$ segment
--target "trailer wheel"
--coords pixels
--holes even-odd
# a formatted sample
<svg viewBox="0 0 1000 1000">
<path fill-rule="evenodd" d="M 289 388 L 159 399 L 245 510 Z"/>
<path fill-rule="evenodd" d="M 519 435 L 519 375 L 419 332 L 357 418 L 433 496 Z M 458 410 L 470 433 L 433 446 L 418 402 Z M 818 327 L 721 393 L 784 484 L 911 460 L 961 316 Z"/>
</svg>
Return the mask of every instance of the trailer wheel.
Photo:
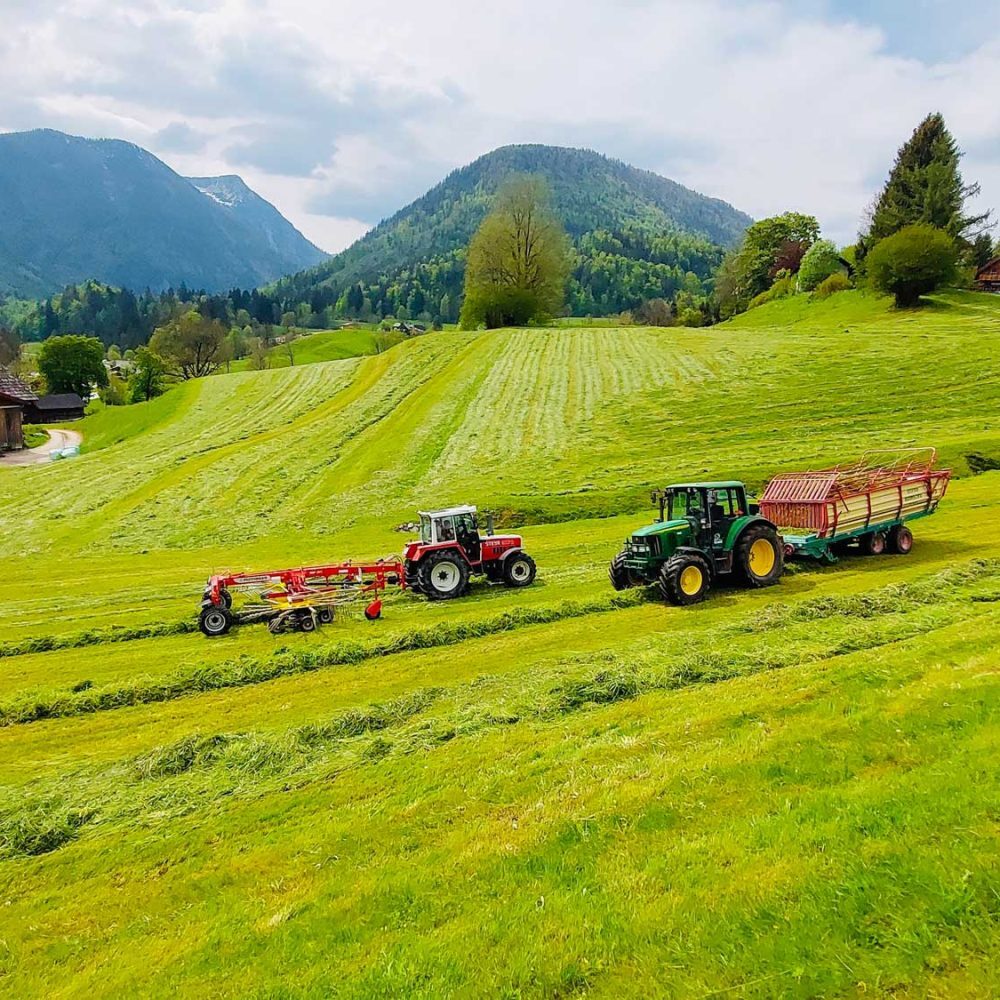
<svg viewBox="0 0 1000 1000">
<path fill-rule="evenodd" d="M 421 591 L 431 600 L 443 600 L 462 596 L 468 588 L 469 576 L 468 565 L 462 557 L 448 550 L 429 553 L 419 564 L 417 574 Z"/>
<path fill-rule="evenodd" d="M 217 637 L 227 634 L 233 623 L 233 617 L 227 609 L 212 605 L 203 609 L 199 617 L 199 627 L 203 634 L 209 637 Z"/>
<path fill-rule="evenodd" d="M 300 614 L 298 620 L 298 625 L 301 631 L 306 632 L 313 632 L 316 628 L 316 620 L 312 612 L 308 611 Z"/>
<path fill-rule="evenodd" d="M 519 588 L 528 586 L 534 581 L 536 574 L 536 565 L 534 561 L 527 553 L 520 552 L 507 558 L 503 564 L 503 581 L 506 586 L 513 588 Z"/>
<path fill-rule="evenodd" d="M 890 551 L 896 554 L 903 555 L 909 554 L 913 546 L 913 539 L 912 532 L 905 525 L 899 525 L 891 531 L 888 540 L 889 547 Z"/>
<path fill-rule="evenodd" d="M 320 623 L 325 624 L 331 624 L 334 620 L 334 612 L 332 607 L 323 607 L 318 610 L 317 614 Z"/>
<path fill-rule="evenodd" d="M 757 524 L 750 527 L 741 535 L 736 544 L 734 566 L 742 581 L 750 587 L 761 588 L 776 584 L 782 575 L 784 559 L 784 547 L 776 531 L 767 525 Z"/>
<path fill-rule="evenodd" d="M 860 545 L 862 553 L 866 555 L 875 556 L 881 555 L 885 553 L 887 544 L 886 535 L 880 532 L 874 532 L 864 535 L 860 540 Z"/>
<path fill-rule="evenodd" d="M 680 606 L 688 606 L 704 600 L 710 587 L 711 579 L 711 571 L 707 560 L 699 555 L 682 553 L 671 558 L 661 567 L 658 582 L 661 595 L 669 603 Z"/>
</svg>

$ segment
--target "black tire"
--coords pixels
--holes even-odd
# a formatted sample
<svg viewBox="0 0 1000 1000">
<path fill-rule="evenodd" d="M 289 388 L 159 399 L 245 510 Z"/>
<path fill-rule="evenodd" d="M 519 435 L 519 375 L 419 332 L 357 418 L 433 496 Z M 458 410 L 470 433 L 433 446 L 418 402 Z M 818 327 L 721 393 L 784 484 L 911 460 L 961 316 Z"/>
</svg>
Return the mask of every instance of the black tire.
<svg viewBox="0 0 1000 1000">
<path fill-rule="evenodd" d="M 299 614 L 298 625 L 300 630 L 304 632 L 313 632 L 317 626 L 316 619 L 311 611 L 306 611 Z"/>
<path fill-rule="evenodd" d="M 679 606 L 688 606 L 704 600 L 711 585 L 711 571 L 708 561 L 702 556 L 692 553 L 682 553 L 673 556 L 662 565 L 658 577 L 658 585 L 662 597 L 670 603 Z"/>
<path fill-rule="evenodd" d="M 373 621 L 377 620 L 381 618 L 381 609 L 373 613 L 369 608 L 366 608 L 364 612 L 365 618 L 369 621 Z"/>
<path fill-rule="evenodd" d="M 880 532 L 872 532 L 861 537 L 860 542 L 860 549 L 863 554 L 871 556 L 877 556 L 882 555 L 886 552 L 887 546 L 887 542 L 886 535 Z"/>
<path fill-rule="evenodd" d="M 468 589 L 469 577 L 469 567 L 464 558 L 455 551 L 448 549 L 430 553 L 419 563 L 417 574 L 420 590 L 431 600 L 444 600 L 463 596 Z"/>
<path fill-rule="evenodd" d="M 913 536 L 911 531 L 905 525 L 898 525 L 889 533 L 888 542 L 889 551 L 895 554 L 902 555 L 907 555 L 911 552 L 913 545 Z"/>
<path fill-rule="evenodd" d="M 212 605 L 202 609 L 199 618 L 199 629 L 208 637 L 218 637 L 228 633 L 234 622 L 233 616 L 227 608 Z"/>
<path fill-rule="evenodd" d="M 221 606 L 228 610 L 232 608 L 233 602 L 232 596 L 228 590 L 222 589 L 219 592 L 221 602 Z M 203 602 L 212 603 L 211 593 L 208 589 L 203 592 Z"/>
<path fill-rule="evenodd" d="M 516 552 L 504 559 L 502 571 L 504 584 L 508 587 L 517 588 L 529 586 L 534 580 L 537 572 L 534 560 L 526 552 Z"/>
<path fill-rule="evenodd" d="M 625 566 L 626 552 L 621 552 L 610 562 L 608 573 L 612 587 L 617 591 L 643 586 L 646 581 Z"/>
<path fill-rule="evenodd" d="M 331 624 L 334 620 L 334 612 L 331 606 L 318 609 L 317 614 L 319 622 L 323 624 Z"/>
<path fill-rule="evenodd" d="M 404 580 L 407 588 L 418 594 L 422 594 L 419 578 L 419 567 L 407 560 L 404 565 Z"/>
<path fill-rule="evenodd" d="M 784 564 L 784 546 L 776 530 L 765 524 L 756 524 L 746 529 L 736 542 L 734 554 L 734 569 L 738 577 L 746 586 L 757 588 L 772 586 L 778 582 L 783 572 Z"/>
</svg>

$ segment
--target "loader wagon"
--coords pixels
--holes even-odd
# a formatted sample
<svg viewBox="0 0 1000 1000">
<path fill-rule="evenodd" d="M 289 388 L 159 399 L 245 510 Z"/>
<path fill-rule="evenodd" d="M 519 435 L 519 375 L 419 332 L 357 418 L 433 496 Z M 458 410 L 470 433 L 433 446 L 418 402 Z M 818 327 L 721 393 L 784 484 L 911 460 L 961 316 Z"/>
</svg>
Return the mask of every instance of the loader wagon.
<svg viewBox="0 0 1000 1000">
<path fill-rule="evenodd" d="M 933 513 L 946 491 L 952 472 L 934 468 L 937 452 L 933 449 L 909 449 L 890 453 L 868 452 L 854 464 L 814 471 L 778 474 L 767 485 L 760 503 L 760 514 L 780 528 L 786 558 L 811 558 L 835 563 L 837 556 L 856 544 L 865 554 L 878 555 L 886 551 L 904 555 L 912 549 L 913 537 L 907 523 Z"/>
</svg>

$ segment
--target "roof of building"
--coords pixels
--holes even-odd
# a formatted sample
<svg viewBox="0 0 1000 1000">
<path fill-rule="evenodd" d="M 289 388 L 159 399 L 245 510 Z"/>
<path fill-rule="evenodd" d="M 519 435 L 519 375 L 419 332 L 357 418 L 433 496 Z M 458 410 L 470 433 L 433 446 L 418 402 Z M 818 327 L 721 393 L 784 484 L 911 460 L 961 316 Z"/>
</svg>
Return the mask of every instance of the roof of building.
<svg viewBox="0 0 1000 1000">
<path fill-rule="evenodd" d="M 0 368 L 0 395 L 26 403 L 35 401 L 38 397 L 26 384 L 5 369 Z"/>
<path fill-rule="evenodd" d="M 82 408 L 86 405 L 81 397 L 75 393 L 63 393 L 61 394 L 52 394 L 42 397 L 37 400 L 36 407 L 41 410 L 72 409 Z"/>
<path fill-rule="evenodd" d="M 1000 266 L 1000 256 L 997 256 L 988 261 L 977 270 L 977 277 L 984 272 L 988 270 L 991 270 L 996 267 Z"/>
</svg>

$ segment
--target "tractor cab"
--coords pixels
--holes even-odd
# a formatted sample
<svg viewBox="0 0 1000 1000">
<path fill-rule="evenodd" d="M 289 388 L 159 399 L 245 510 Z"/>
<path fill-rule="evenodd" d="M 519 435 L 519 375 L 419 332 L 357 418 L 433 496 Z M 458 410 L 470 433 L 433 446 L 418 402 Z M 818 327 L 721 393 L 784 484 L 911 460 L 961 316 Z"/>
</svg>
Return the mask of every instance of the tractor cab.
<svg viewBox="0 0 1000 1000">
<path fill-rule="evenodd" d="M 464 505 L 431 512 L 419 512 L 421 541 L 424 545 L 451 544 L 457 543 L 467 554 L 471 562 L 478 562 L 481 555 L 481 538 L 478 525 L 478 515 L 476 506 Z M 491 523 L 488 528 L 488 535 L 493 535 Z"/>
<path fill-rule="evenodd" d="M 691 527 L 692 536 L 705 549 L 717 549 L 723 547 L 731 527 L 736 520 L 756 511 L 751 511 L 747 502 L 745 486 L 742 482 L 728 481 L 724 482 L 677 484 L 652 492 L 652 500 L 659 508 L 658 524 L 687 521 Z"/>
</svg>

